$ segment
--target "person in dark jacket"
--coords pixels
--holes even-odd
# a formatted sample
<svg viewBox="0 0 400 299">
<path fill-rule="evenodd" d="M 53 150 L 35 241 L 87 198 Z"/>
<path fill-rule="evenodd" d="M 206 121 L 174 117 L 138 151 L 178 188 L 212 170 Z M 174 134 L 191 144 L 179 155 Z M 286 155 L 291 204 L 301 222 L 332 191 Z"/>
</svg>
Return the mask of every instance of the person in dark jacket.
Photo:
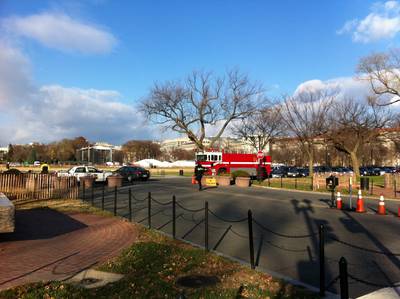
<svg viewBox="0 0 400 299">
<path fill-rule="evenodd" d="M 196 179 L 198 182 L 199 187 L 199 191 L 202 191 L 202 185 L 201 180 L 203 176 L 205 169 L 200 163 L 198 163 L 195 168 L 195 175 Z"/>
</svg>

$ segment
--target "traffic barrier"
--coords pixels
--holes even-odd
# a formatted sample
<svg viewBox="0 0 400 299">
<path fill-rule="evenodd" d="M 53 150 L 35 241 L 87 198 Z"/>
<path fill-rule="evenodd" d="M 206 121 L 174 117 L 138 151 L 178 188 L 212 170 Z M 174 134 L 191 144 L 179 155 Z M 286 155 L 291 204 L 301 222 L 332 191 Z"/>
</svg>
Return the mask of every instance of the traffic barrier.
<svg viewBox="0 0 400 299">
<path fill-rule="evenodd" d="M 363 201 L 362 196 L 361 190 L 358 190 L 358 196 L 357 203 L 356 212 L 361 213 L 367 212 L 365 210 Z"/>
<path fill-rule="evenodd" d="M 337 194 L 336 205 L 337 209 L 341 210 L 342 208 L 342 201 L 340 192 L 337 192 Z"/>
<path fill-rule="evenodd" d="M 385 206 L 384 197 L 383 195 L 380 195 L 378 210 L 378 214 L 381 215 L 386 215 L 386 210 Z"/>
</svg>

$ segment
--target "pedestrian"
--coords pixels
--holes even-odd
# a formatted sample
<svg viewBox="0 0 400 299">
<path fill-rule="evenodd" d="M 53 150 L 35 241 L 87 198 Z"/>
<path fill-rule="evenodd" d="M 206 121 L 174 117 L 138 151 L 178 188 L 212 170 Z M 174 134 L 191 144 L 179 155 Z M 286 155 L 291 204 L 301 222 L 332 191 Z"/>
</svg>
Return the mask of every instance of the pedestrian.
<svg viewBox="0 0 400 299">
<path fill-rule="evenodd" d="M 198 182 L 199 187 L 199 191 L 202 191 L 202 185 L 201 181 L 205 170 L 202 166 L 201 163 L 198 163 L 195 168 L 195 175 L 196 179 Z"/>
</svg>

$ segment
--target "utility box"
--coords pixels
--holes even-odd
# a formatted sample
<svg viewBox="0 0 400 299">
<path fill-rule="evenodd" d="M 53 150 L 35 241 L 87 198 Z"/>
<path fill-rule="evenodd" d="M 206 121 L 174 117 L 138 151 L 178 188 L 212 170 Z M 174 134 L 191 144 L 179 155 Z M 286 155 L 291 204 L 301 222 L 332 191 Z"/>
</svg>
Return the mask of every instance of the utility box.
<svg viewBox="0 0 400 299">
<path fill-rule="evenodd" d="M 334 190 L 339 184 L 339 180 L 338 177 L 336 177 L 332 175 L 326 178 L 326 188 L 330 190 Z"/>
<path fill-rule="evenodd" d="M 361 190 L 369 190 L 369 178 L 367 177 L 360 177 L 360 186 Z"/>
</svg>

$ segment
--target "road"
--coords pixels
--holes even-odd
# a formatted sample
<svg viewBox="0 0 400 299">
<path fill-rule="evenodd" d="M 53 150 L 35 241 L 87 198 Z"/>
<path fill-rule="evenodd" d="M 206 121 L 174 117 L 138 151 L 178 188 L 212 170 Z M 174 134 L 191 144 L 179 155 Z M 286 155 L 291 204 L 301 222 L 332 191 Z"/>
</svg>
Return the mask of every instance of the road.
<svg viewBox="0 0 400 299">
<path fill-rule="evenodd" d="M 186 209 L 201 210 L 207 200 L 210 210 L 215 214 L 209 213 L 209 247 L 219 252 L 249 262 L 249 251 L 247 211 L 251 209 L 254 219 L 254 237 L 255 257 L 258 267 L 270 270 L 319 288 L 319 274 L 318 251 L 319 245 L 318 228 L 322 224 L 325 229 L 326 284 L 330 283 L 339 273 L 338 262 L 341 256 L 345 257 L 348 263 L 348 272 L 354 277 L 376 285 L 369 285 L 349 278 L 350 296 L 355 297 L 366 294 L 385 286 L 400 282 L 400 243 L 397 238 L 400 225 L 400 220 L 396 215 L 400 202 L 385 201 L 390 215 L 384 216 L 376 215 L 377 200 L 366 199 L 365 203 L 368 212 L 363 214 L 344 210 L 340 211 L 329 207 L 330 195 L 254 187 L 240 188 L 235 186 L 223 187 L 210 187 L 201 192 L 197 192 L 197 185 L 191 185 L 190 178 L 180 177 L 159 177 L 146 182 L 140 182 L 118 189 L 117 214 L 129 218 L 128 201 L 128 191 L 130 187 L 133 197 L 133 220 L 148 225 L 148 205 L 147 201 L 148 191 L 152 194 L 151 217 L 152 227 L 172 235 L 172 204 L 160 205 L 155 202 L 168 203 L 174 194 L 178 203 Z M 177 237 L 199 244 L 204 246 L 204 210 L 196 212 L 185 211 L 177 204 Z M 104 207 L 112 212 L 114 208 L 114 195 L 113 190 L 106 191 Z M 101 207 L 101 186 L 94 191 L 94 205 Z M 332 292 L 339 293 L 338 280 L 327 289 Z M 347 197 L 343 197 L 344 206 L 348 208 L 349 202 Z M 90 201 L 91 195 L 90 191 L 86 191 L 86 200 Z M 226 222 L 216 217 L 226 220 L 243 220 L 240 222 Z"/>
</svg>

